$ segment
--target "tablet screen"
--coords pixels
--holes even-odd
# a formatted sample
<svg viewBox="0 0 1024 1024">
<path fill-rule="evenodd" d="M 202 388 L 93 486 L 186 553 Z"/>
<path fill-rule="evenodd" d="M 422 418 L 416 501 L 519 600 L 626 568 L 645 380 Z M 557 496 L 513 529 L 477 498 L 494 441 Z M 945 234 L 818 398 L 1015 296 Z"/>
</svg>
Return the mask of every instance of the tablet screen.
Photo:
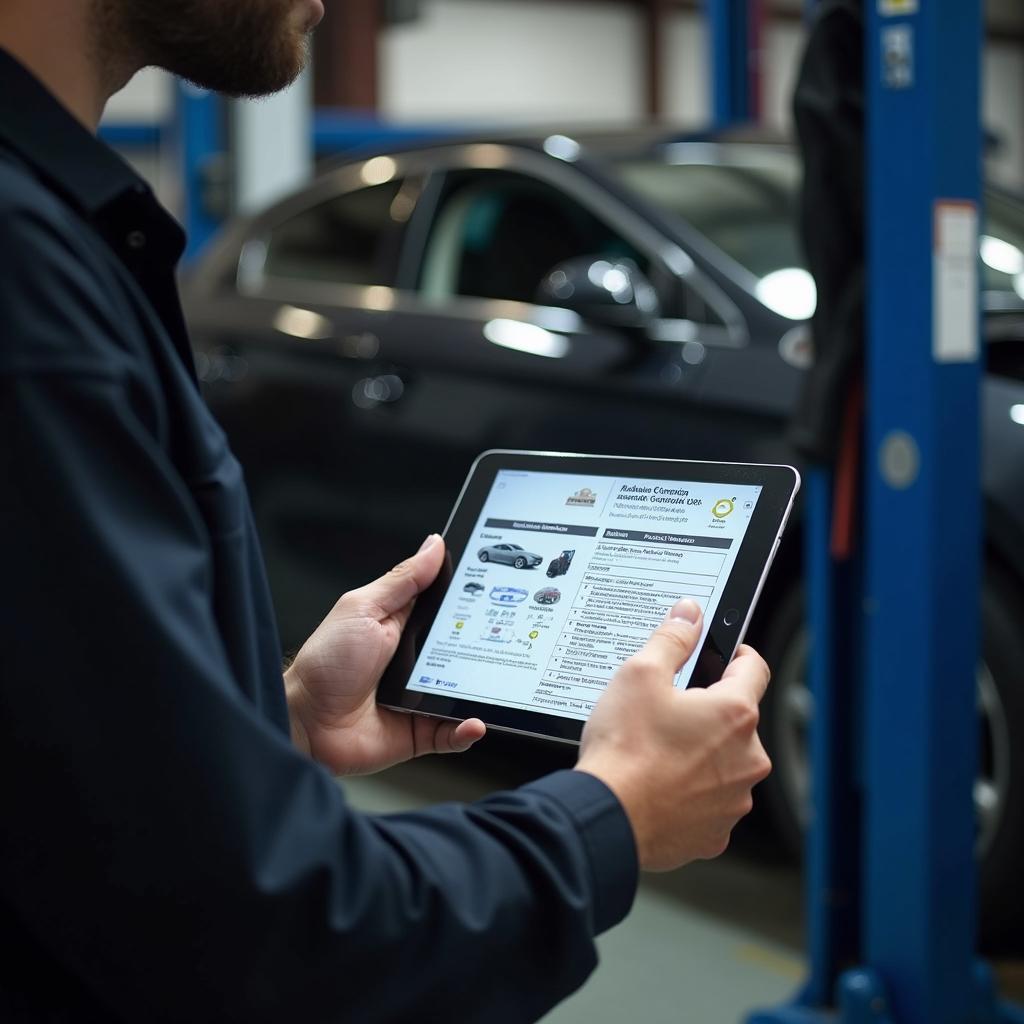
<svg viewBox="0 0 1024 1024">
<path fill-rule="evenodd" d="M 762 490 L 761 486 L 523 470 L 500 469 L 496 476 L 406 686 L 415 690 L 585 721 L 617 667 L 642 646 L 676 600 L 690 596 L 703 607 L 707 633 Z M 676 686 L 687 686 L 693 670 L 692 659 L 677 676 Z"/>
</svg>

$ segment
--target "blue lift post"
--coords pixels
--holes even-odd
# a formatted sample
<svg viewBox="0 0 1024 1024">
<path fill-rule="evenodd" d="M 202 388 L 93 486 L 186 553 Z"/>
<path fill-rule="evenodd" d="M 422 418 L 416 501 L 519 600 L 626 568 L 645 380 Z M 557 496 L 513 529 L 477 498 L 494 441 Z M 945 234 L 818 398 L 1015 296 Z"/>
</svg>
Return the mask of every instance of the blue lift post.
<svg viewBox="0 0 1024 1024">
<path fill-rule="evenodd" d="M 719 129 L 751 120 L 754 114 L 754 105 L 750 71 L 750 50 L 751 0 L 706 0 L 705 10 L 712 56 L 710 69 L 713 124 Z"/>
<path fill-rule="evenodd" d="M 174 136 L 177 161 L 182 183 L 182 220 L 189 238 L 183 260 L 187 263 L 199 253 L 220 227 L 222 211 L 212 210 L 210 202 L 211 172 L 216 161 L 226 157 L 226 143 L 222 102 L 216 94 L 179 81 L 177 88 Z"/>
<path fill-rule="evenodd" d="M 981 0 L 865 0 L 868 227 L 868 333 L 866 359 L 865 510 L 862 567 L 842 570 L 827 555 L 832 476 L 826 469 L 811 470 L 806 493 L 809 608 L 814 639 L 811 672 L 816 704 L 812 744 L 815 814 L 808 850 L 808 928 L 810 977 L 792 1005 L 755 1014 L 757 1024 L 837 1021 L 841 1024 L 989 1024 L 1024 1021 L 1022 1011 L 997 1001 L 991 974 L 975 956 L 974 812 L 971 789 L 977 766 L 975 672 L 979 651 L 979 603 L 982 524 L 980 490 L 978 231 L 981 187 L 980 56 L 983 42 Z M 829 901 L 844 852 L 844 824 L 829 801 L 862 787 L 863 810 L 846 839 L 858 845 L 859 912 L 845 918 Z M 842 669 L 860 636 L 863 641 L 857 706 L 844 722 L 841 714 Z M 840 972 L 853 940 L 860 967 Z M 837 755 L 836 745 L 856 743 L 857 760 Z M 730 52 L 715 45 L 716 60 Z"/>
<path fill-rule="evenodd" d="M 911 1024 L 961 1024 L 1009 1019 L 1012 1011 L 998 1009 L 990 976 L 974 956 L 976 924 L 973 783 L 977 768 L 976 668 L 979 656 L 982 519 L 980 488 L 980 338 L 978 243 L 981 188 L 980 56 L 983 44 L 982 0 L 880 0 L 866 5 L 868 321 L 865 485 L 866 489 L 864 720 L 863 967 L 839 981 L 843 1019 Z"/>
</svg>

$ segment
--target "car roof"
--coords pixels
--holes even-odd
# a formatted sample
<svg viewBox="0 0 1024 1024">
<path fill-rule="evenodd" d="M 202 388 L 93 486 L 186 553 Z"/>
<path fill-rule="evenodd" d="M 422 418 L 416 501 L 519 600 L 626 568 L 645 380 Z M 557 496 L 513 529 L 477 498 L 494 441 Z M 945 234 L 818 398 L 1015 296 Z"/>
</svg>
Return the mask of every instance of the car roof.
<svg viewBox="0 0 1024 1024">
<path fill-rule="evenodd" d="M 651 155 L 667 146 L 683 143 L 699 143 L 729 145 L 749 145 L 789 148 L 793 142 L 781 132 L 751 128 L 720 132 L 655 124 L 634 126 L 582 127 L 577 130 L 570 126 L 508 128 L 486 131 L 473 128 L 444 130 L 428 137 L 385 139 L 355 147 L 328 159 L 323 165 L 324 170 L 355 160 L 365 160 L 368 156 L 428 151 L 453 145 L 488 144 L 516 146 L 543 152 L 546 143 L 554 137 L 568 138 L 579 145 L 583 155 L 602 160 L 610 160 Z"/>
<path fill-rule="evenodd" d="M 460 128 L 440 128 L 433 135 L 420 133 L 411 138 L 396 128 L 396 137 L 355 146 L 327 157 L 319 163 L 318 172 L 326 171 L 376 155 L 396 155 L 409 152 L 423 152 L 458 145 L 484 144 L 515 146 L 543 153 L 553 136 L 566 138 L 579 145 L 581 158 L 591 158 L 597 163 L 657 156 L 669 147 L 686 144 L 720 146 L 735 151 L 743 149 L 796 152 L 792 136 L 775 128 L 750 124 L 722 130 L 706 127 L 673 125 L 662 123 L 624 125 L 592 125 L 511 126 L 488 129 L 471 126 Z M 985 189 L 1020 202 L 1024 197 L 1018 190 L 988 181 Z"/>
</svg>

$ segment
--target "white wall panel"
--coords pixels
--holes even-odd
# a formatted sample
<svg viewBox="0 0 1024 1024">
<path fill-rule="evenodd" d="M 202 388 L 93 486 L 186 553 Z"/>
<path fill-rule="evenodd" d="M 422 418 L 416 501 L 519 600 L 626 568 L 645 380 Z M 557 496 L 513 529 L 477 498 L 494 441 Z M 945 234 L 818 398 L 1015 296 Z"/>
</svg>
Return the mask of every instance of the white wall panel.
<svg viewBox="0 0 1024 1024">
<path fill-rule="evenodd" d="M 622 121 L 642 115 L 644 93 L 642 23 L 637 9 L 624 3 L 583 4 L 556 0 L 425 0 L 420 20 L 386 29 L 381 42 L 380 106 L 383 114 L 397 119 L 494 121 L 579 122 Z"/>
<path fill-rule="evenodd" d="M 706 20 L 695 12 L 675 12 L 667 21 L 661 52 L 663 71 L 662 85 L 665 116 L 667 120 L 685 125 L 705 126 L 710 118 L 710 88 L 707 52 L 709 44 Z"/>
</svg>

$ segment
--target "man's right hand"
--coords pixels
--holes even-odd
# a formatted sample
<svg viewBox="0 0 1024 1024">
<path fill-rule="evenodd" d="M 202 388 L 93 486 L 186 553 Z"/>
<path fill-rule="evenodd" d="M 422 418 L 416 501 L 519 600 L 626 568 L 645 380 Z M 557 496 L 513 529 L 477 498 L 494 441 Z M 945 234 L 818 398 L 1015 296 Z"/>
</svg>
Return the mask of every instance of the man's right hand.
<svg viewBox="0 0 1024 1024">
<path fill-rule="evenodd" d="M 769 681 L 769 669 L 753 648 L 741 647 L 720 681 L 706 688 L 676 689 L 672 682 L 680 667 L 693 655 L 701 634 L 702 616 L 697 603 L 687 599 L 676 604 L 645 646 L 619 668 L 583 730 L 577 769 L 598 777 L 618 796 L 633 827 L 641 869 L 654 871 L 669 870 L 695 859 L 715 857 L 726 849 L 732 828 L 752 807 L 752 787 L 769 775 L 771 765 L 757 735 L 758 707 Z"/>
</svg>

